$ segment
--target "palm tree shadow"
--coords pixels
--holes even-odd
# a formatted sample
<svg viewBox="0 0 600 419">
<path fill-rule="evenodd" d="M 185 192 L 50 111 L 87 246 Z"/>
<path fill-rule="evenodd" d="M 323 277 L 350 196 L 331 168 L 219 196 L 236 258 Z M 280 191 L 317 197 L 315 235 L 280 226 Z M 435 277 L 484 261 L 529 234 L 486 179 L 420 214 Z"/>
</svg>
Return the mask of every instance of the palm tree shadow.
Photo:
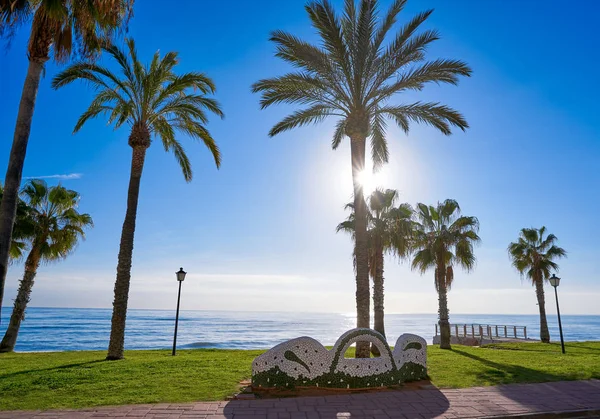
<svg viewBox="0 0 600 419">
<path fill-rule="evenodd" d="M 505 384 L 508 380 L 519 384 L 500 385 L 495 389 L 505 397 L 524 406 L 532 406 L 539 410 L 555 411 L 580 410 L 589 408 L 590 399 L 597 399 L 598 387 L 593 381 L 583 380 L 576 381 L 577 377 L 570 374 L 554 374 L 520 366 L 497 363 L 453 348 L 453 352 L 482 363 L 490 368 L 478 376 L 492 384 Z"/>
<path fill-rule="evenodd" d="M 489 344 L 482 346 L 488 349 L 510 351 L 528 352 L 551 353 L 552 351 L 541 349 L 537 346 L 532 345 L 531 347 L 521 345 L 514 347 L 506 346 L 506 344 Z M 565 346 L 567 353 L 571 350 L 575 350 L 581 353 L 590 352 L 590 354 L 595 354 L 595 352 L 600 352 L 600 347 L 593 347 L 581 345 L 577 343 L 570 342 L 565 342 Z M 560 342 L 551 342 L 544 345 L 555 349 L 558 354 L 561 350 L 561 346 Z"/>
<path fill-rule="evenodd" d="M 4 374 L 0 374 L 0 379 L 5 378 L 37 373 L 39 372 L 52 371 L 67 369 L 79 367 L 94 364 L 104 362 L 108 362 L 104 360 L 95 360 L 93 361 L 83 362 L 79 363 L 67 364 L 49 368 L 37 369 L 28 370 L 20 371 L 12 373 Z"/>
<path fill-rule="evenodd" d="M 567 374 L 563 375 L 554 374 L 517 365 L 505 364 L 496 362 L 453 348 L 452 352 L 479 362 L 488 368 L 476 375 L 480 380 L 490 383 L 490 385 L 495 385 L 519 382 L 542 382 L 568 380 L 573 380 L 572 376 Z"/>
<path fill-rule="evenodd" d="M 600 352 L 600 347 L 593 347 L 581 345 L 576 345 L 575 348 L 579 349 L 583 349 L 587 351 L 596 352 Z M 567 350 L 569 349 L 570 345 L 567 343 L 565 343 L 565 346 Z M 557 343 L 556 343 L 556 345 L 561 345 Z"/>
</svg>

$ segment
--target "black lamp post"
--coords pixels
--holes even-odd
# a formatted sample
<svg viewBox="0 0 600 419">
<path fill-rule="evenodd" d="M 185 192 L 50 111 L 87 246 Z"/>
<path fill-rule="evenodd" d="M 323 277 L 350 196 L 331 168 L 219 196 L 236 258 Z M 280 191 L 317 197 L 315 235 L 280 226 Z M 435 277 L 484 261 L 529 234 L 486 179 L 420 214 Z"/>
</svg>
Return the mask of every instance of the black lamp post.
<svg viewBox="0 0 600 419">
<path fill-rule="evenodd" d="M 562 353 L 565 354 L 565 347 L 564 342 L 563 335 L 559 305 L 557 291 L 557 286 L 558 288 L 561 279 L 554 274 L 549 279 L 550 284 L 554 287 L 557 310 L 559 328 L 561 343 Z"/>
<path fill-rule="evenodd" d="M 181 286 L 181 285 L 185 278 L 186 274 L 186 273 L 181 267 L 180 269 L 176 274 L 177 280 L 179 283 L 179 287 L 177 303 L 176 317 L 174 335 L 172 352 L 172 356 L 176 356 L 176 343 L 178 327 L 178 321 L 180 304 Z"/>
</svg>

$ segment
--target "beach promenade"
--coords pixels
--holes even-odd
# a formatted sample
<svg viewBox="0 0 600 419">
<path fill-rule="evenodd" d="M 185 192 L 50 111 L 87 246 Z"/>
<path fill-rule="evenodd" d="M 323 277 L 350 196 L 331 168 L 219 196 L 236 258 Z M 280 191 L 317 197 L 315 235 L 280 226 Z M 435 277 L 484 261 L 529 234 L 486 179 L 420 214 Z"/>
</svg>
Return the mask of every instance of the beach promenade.
<svg viewBox="0 0 600 419">
<path fill-rule="evenodd" d="M 275 419 L 323 419 L 354 418 L 397 419 L 412 418 L 424 419 L 435 418 L 483 418 L 526 417 L 531 419 L 567 417 L 600 417 L 600 380 L 568 381 L 537 384 L 515 384 L 491 387 L 478 387 L 463 389 L 445 389 L 429 388 L 333 396 L 254 400 L 236 400 L 225 402 L 205 402 L 178 404 L 135 405 L 112 407 L 102 407 L 78 410 L 28 411 L 0 412 L 0 419 L 132 418 L 157 419 L 256 419 L 260 418 Z"/>
</svg>

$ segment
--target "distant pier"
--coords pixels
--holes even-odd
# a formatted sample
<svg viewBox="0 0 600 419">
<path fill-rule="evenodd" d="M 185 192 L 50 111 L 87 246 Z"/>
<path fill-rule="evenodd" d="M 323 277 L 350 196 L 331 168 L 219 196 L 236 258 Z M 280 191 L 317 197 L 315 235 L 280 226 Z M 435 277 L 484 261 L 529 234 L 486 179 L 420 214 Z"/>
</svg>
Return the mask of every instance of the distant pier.
<svg viewBox="0 0 600 419">
<path fill-rule="evenodd" d="M 486 344 L 495 343 L 534 341 L 527 337 L 527 326 L 507 325 L 473 324 L 450 324 L 451 344 L 459 344 L 471 346 L 478 346 Z M 435 324 L 435 335 L 433 338 L 433 344 L 440 344 L 439 325 Z"/>
</svg>

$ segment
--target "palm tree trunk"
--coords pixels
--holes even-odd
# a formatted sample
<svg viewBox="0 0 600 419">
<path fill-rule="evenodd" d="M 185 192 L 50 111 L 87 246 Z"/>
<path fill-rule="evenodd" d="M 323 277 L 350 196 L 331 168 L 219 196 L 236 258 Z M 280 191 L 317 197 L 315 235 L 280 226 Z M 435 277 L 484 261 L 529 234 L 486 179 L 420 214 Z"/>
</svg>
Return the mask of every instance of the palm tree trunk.
<svg viewBox="0 0 600 419">
<path fill-rule="evenodd" d="M 545 298 L 543 284 L 543 279 L 539 275 L 535 282 L 536 292 L 537 297 L 540 316 L 540 338 L 543 343 L 550 343 L 550 336 L 547 321 L 545 309 Z"/>
<path fill-rule="evenodd" d="M 353 180 L 355 221 L 356 285 L 357 327 L 362 328 L 370 328 L 370 297 L 367 236 L 367 221 L 366 204 L 363 192 L 363 187 L 359 179 L 360 173 L 364 170 L 365 164 L 365 151 L 366 137 L 355 136 L 351 138 L 352 174 Z M 356 358 L 366 358 L 370 357 L 370 342 L 357 342 L 356 347 Z"/>
<path fill-rule="evenodd" d="M 113 360 L 124 359 L 124 345 L 126 318 L 131 275 L 132 257 L 140 183 L 146 152 L 148 146 L 134 146 L 132 153 L 131 175 L 129 184 L 126 214 L 122 229 L 116 279 L 114 290 L 114 298 L 111 331 L 107 360 Z"/>
<path fill-rule="evenodd" d="M 8 267 L 11 240 L 16 214 L 18 195 L 27 148 L 38 89 L 44 64 L 46 59 L 30 59 L 28 69 L 23 88 L 17 118 L 15 130 L 4 185 L 4 192 L 2 201 L 0 205 L 0 307 L 2 307 L 6 276 Z"/>
<path fill-rule="evenodd" d="M 374 329 L 385 337 L 384 316 L 384 259 L 383 250 L 381 247 L 375 250 L 376 253 L 374 258 L 376 263 L 375 270 L 375 274 L 373 278 L 373 294 L 374 316 Z M 375 345 L 371 345 L 371 353 L 376 356 L 381 355 Z"/>
<path fill-rule="evenodd" d="M 24 318 L 27 305 L 30 300 L 30 296 L 39 264 L 40 256 L 39 248 L 34 245 L 28 256 L 25 265 L 25 271 L 18 290 L 9 324 L 4 336 L 0 344 L 0 352 L 12 352 L 15 346 L 21 323 Z"/>
<path fill-rule="evenodd" d="M 438 276 L 437 280 L 438 290 L 439 309 L 438 313 L 439 317 L 440 335 L 440 349 L 451 349 L 450 338 L 449 309 L 448 308 L 447 299 L 446 272 L 446 266 L 439 266 L 436 273 Z"/>
</svg>

